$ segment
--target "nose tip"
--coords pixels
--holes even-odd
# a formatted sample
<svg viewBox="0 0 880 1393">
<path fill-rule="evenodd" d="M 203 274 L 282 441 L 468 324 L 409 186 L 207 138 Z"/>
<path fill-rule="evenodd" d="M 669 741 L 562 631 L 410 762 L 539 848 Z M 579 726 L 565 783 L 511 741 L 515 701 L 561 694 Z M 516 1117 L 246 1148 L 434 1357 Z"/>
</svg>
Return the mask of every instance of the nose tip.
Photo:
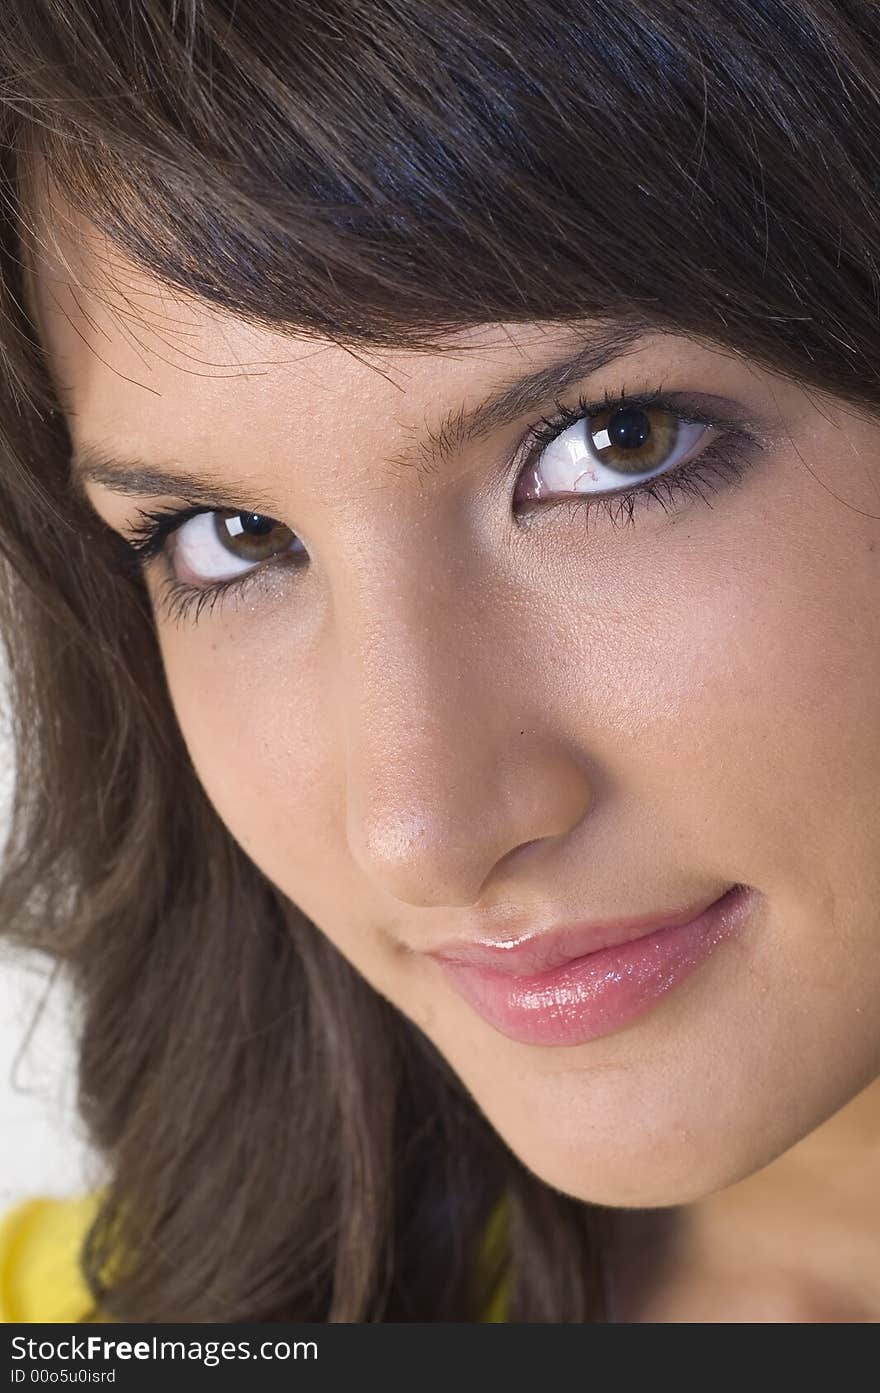
<svg viewBox="0 0 880 1393">
<path fill-rule="evenodd" d="M 378 882 L 398 900 L 417 907 L 464 906 L 472 904 L 479 894 L 484 877 L 474 866 L 475 842 L 464 833 L 461 823 L 455 828 L 435 810 L 421 814 L 388 812 L 379 818 L 374 818 L 364 833 L 358 859 L 373 880 Z"/>
<path fill-rule="evenodd" d="M 474 769 L 469 780 L 439 785 L 431 806 L 417 811 L 403 808 L 405 789 L 385 783 L 384 794 L 375 787 L 373 804 L 358 817 L 349 809 L 349 844 L 353 854 L 371 881 L 399 901 L 417 907 L 470 907 L 483 899 L 500 873 L 512 874 L 521 858 L 536 857 L 547 844 L 565 835 L 583 819 L 591 803 L 591 787 L 585 771 L 566 753 L 539 748 L 529 757 L 518 748 L 517 770 L 496 765 L 493 777 L 485 769 Z"/>
</svg>

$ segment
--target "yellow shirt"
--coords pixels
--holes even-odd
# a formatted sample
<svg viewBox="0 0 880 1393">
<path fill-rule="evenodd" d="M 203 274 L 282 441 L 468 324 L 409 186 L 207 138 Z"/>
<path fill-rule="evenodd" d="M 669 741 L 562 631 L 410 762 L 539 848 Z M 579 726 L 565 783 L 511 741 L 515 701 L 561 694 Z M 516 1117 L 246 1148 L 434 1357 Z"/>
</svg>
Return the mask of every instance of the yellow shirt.
<svg viewBox="0 0 880 1393">
<path fill-rule="evenodd" d="M 11 1209 L 0 1222 L 0 1320 L 8 1322 L 80 1322 L 94 1304 L 79 1270 L 79 1253 L 84 1237 L 97 1209 L 98 1194 L 70 1199 L 40 1197 L 28 1200 Z"/>
<path fill-rule="evenodd" d="M 75 1323 L 83 1321 L 93 1305 L 79 1268 L 79 1256 L 84 1237 L 97 1209 L 99 1197 L 96 1193 L 71 1199 L 40 1197 L 25 1201 L 8 1212 L 0 1222 L 0 1320 L 4 1322 L 52 1322 Z M 505 1322 L 509 1284 L 503 1280 L 481 1319 L 485 1322 Z M 491 1217 L 484 1242 L 484 1252 L 502 1240 L 505 1212 L 500 1204 Z"/>
</svg>

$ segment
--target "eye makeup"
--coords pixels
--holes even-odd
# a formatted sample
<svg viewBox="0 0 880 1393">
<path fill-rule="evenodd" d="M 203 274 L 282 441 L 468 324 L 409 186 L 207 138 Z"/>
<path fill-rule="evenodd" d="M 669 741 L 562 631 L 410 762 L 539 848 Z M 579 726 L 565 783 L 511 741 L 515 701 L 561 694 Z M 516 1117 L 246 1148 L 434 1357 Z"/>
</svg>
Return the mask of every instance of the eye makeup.
<svg viewBox="0 0 880 1393">
<path fill-rule="evenodd" d="M 519 508 L 520 526 L 533 527 L 540 515 L 563 506 L 585 518 L 603 514 L 614 527 L 634 525 L 637 512 L 658 503 L 667 514 L 679 509 L 687 498 L 709 502 L 712 495 L 739 482 L 762 447 L 761 435 L 744 420 L 710 405 L 717 400 L 703 395 L 667 394 L 659 387 L 634 394 L 606 392 L 597 402 L 581 396 L 573 407 L 557 401 L 555 414 L 543 417 L 527 431 L 510 461 L 519 481 L 530 476 L 539 483 L 538 495 Z M 216 516 L 218 550 L 224 541 L 223 522 L 231 522 L 230 531 L 241 535 L 248 520 L 258 520 L 262 533 L 274 520 L 243 506 L 241 512 L 200 502 L 171 508 L 141 509 L 124 530 L 123 569 L 140 573 L 161 562 L 157 601 L 163 617 L 172 622 L 195 622 L 222 602 L 234 601 L 283 567 L 300 571 L 308 565 L 307 553 L 286 548 L 229 577 L 195 584 L 174 573 L 174 548 L 184 549 L 187 522 L 203 513 Z M 608 418 L 608 427 L 624 422 L 630 431 L 658 414 L 680 426 L 703 426 L 708 445 L 661 472 L 650 472 L 633 485 L 594 491 L 565 491 L 558 497 L 541 496 L 538 471 L 543 454 L 566 432 L 584 422 L 588 428 L 596 417 Z M 609 442 L 609 428 L 592 437 Z M 281 524 L 276 524 L 290 537 L 294 535 Z M 522 499 L 517 489 L 513 504 Z"/>
</svg>

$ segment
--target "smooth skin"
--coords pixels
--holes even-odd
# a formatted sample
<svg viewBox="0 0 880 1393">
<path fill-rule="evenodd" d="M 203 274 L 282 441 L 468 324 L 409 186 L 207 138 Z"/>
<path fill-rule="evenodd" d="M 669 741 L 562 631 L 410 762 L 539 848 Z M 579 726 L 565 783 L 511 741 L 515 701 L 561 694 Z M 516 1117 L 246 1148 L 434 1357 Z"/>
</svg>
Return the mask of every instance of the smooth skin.
<svg viewBox="0 0 880 1393">
<path fill-rule="evenodd" d="M 47 244 L 33 265 L 32 302 L 77 452 L 89 446 L 247 486 L 237 506 L 278 519 L 302 540 L 307 566 L 265 568 L 266 581 L 178 623 L 161 609 L 163 557 L 146 570 L 164 662 L 179 726 L 208 795 L 236 841 L 379 991 L 429 1036 L 524 1165 L 561 1192 L 621 1209 L 612 1277 L 616 1319 L 659 1321 L 865 1321 L 880 1318 L 880 797 L 880 425 L 849 406 L 789 382 L 726 350 L 659 332 L 561 395 L 566 403 L 646 389 L 722 397 L 762 444 L 742 482 L 700 499 L 636 510 L 633 526 L 545 503 L 523 525 L 512 503 L 517 449 L 552 401 L 421 472 L 400 463 L 429 425 L 590 338 L 597 326 L 487 325 L 451 336 L 443 353 L 350 353 L 328 342 L 251 327 L 153 281 L 45 190 L 38 210 Z M 451 937 L 677 909 L 716 897 L 738 881 L 756 888 L 748 925 L 635 1023 L 581 1046 L 531 1047 L 503 1037 L 471 1010 L 424 951 Z M 139 508 L 183 506 L 184 499 L 128 496 L 92 481 L 87 497 L 109 526 L 124 532 Z"/>
</svg>

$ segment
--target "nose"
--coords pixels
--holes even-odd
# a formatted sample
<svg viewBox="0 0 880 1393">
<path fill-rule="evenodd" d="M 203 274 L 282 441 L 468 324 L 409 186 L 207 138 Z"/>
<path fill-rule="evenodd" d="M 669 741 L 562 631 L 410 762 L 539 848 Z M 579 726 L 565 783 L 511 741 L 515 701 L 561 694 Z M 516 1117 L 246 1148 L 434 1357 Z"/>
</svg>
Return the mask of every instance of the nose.
<svg viewBox="0 0 880 1393">
<path fill-rule="evenodd" d="M 383 587 L 348 611 L 339 637 L 343 752 L 345 760 L 346 830 L 350 854 L 374 884 L 403 903 L 421 907 L 466 906 L 479 901 L 500 866 L 528 844 L 564 836 L 584 818 L 591 801 L 591 784 L 583 764 L 568 742 L 552 735 L 540 713 L 540 682 L 535 681 L 534 663 L 520 660 L 522 633 L 506 642 L 502 618 L 487 619 L 487 608 L 450 593 L 455 583 L 448 574 L 442 582 Z"/>
</svg>

